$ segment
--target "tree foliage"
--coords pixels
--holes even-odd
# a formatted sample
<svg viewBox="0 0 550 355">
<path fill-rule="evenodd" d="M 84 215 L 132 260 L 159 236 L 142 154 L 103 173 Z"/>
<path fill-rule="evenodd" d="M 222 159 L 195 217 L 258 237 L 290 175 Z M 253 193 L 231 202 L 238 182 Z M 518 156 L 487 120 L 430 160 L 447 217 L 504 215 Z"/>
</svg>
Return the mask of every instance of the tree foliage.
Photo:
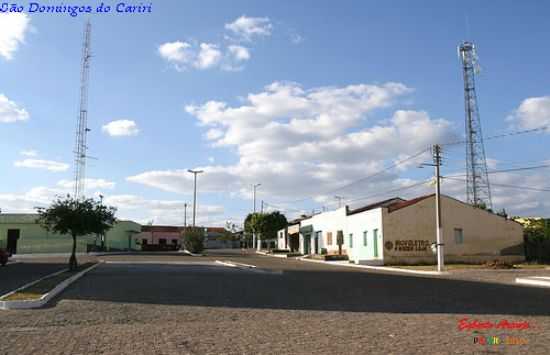
<svg viewBox="0 0 550 355">
<path fill-rule="evenodd" d="M 268 213 L 253 213 L 248 215 L 245 220 L 245 233 L 249 234 L 256 233 L 262 239 L 273 239 L 277 237 L 277 231 L 287 226 L 287 220 L 285 216 L 278 211 Z"/>
<path fill-rule="evenodd" d="M 527 218 L 522 221 L 524 226 L 524 232 L 525 254 L 527 261 L 547 262 L 550 261 L 550 220 L 546 220 L 541 218 Z"/>
<path fill-rule="evenodd" d="M 104 234 L 111 228 L 116 221 L 115 215 L 116 208 L 104 205 L 99 201 L 92 198 L 86 199 L 75 199 L 68 195 L 64 198 L 57 198 L 49 208 L 38 208 L 38 212 L 39 216 L 37 222 L 43 226 L 46 230 L 60 234 L 73 236 L 73 244 L 71 256 L 69 262 L 69 267 L 72 271 L 77 268 L 76 255 L 76 238 L 93 234 Z"/>
<path fill-rule="evenodd" d="M 201 253 L 204 249 L 204 237 L 205 237 L 203 228 L 195 227 L 187 227 L 182 233 L 182 244 L 186 250 L 192 253 Z"/>
</svg>

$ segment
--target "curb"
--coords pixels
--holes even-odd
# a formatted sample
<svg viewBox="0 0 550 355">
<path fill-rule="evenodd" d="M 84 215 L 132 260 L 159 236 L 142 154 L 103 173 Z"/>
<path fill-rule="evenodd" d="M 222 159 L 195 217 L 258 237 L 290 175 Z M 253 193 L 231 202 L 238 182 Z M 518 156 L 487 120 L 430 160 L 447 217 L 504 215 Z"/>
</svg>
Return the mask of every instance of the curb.
<svg viewBox="0 0 550 355">
<path fill-rule="evenodd" d="M 243 263 L 231 262 L 226 262 L 218 260 L 215 261 L 215 262 L 222 265 L 232 267 L 251 268 L 258 268 L 254 265 L 244 264 Z"/>
<path fill-rule="evenodd" d="M 366 269 L 373 270 L 394 272 L 401 273 L 405 273 L 421 275 L 429 275 L 434 276 L 446 275 L 450 274 L 449 272 L 427 271 L 416 270 L 402 269 L 390 267 L 378 266 L 361 265 L 355 264 L 347 264 L 333 262 L 329 262 L 318 260 L 307 259 L 302 257 L 303 258 L 297 258 L 298 260 L 317 263 L 321 263 L 327 265 L 345 267 L 349 267 Z"/>
<path fill-rule="evenodd" d="M 550 277 L 538 277 L 534 276 L 532 277 L 527 277 L 517 278 L 515 279 L 516 283 L 529 286 L 550 287 Z"/>
<path fill-rule="evenodd" d="M 210 265 L 211 263 L 207 261 L 170 261 L 138 260 L 133 261 L 121 260 L 120 261 L 114 260 L 105 260 L 99 259 L 102 263 L 114 265 Z"/>
<path fill-rule="evenodd" d="M 100 263 L 96 263 L 88 268 L 76 274 L 65 280 L 56 286 L 48 293 L 44 295 L 39 299 L 35 300 L 11 301 L 0 301 L 0 309 L 6 310 L 39 308 L 45 305 L 53 298 L 60 293 L 70 285 L 86 274 L 88 272 L 100 265 Z M 55 276 L 69 269 L 64 269 L 46 276 L 23 286 L 2 296 L 3 297 L 10 295 L 20 290 L 31 286 L 49 277 Z"/>
<path fill-rule="evenodd" d="M 259 251 L 256 251 L 256 255 L 257 254 L 265 256 L 280 258 L 287 258 L 289 257 L 285 254 L 271 254 Z"/>
<path fill-rule="evenodd" d="M 193 253 L 185 249 L 184 250 L 180 250 L 179 252 L 192 256 L 196 257 L 205 256 L 204 254 L 199 254 Z"/>
</svg>

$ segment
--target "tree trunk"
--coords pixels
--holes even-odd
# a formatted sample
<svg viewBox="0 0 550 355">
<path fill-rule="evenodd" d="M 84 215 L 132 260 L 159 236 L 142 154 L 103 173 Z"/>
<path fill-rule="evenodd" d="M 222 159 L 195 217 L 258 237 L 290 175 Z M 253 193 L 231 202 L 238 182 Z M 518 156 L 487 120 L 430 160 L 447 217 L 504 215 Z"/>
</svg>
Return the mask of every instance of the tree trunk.
<svg viewBox="0 0 550 355">
<path fill-rule="evenodd" d="M 73 271 L 77 269 L 78 266 L 76 258 L 76 237 L 74 234 L 72 237 L 73 241 L 72 250 L 71 256 L 69 262 L 69 270 Z"/>
</svg>

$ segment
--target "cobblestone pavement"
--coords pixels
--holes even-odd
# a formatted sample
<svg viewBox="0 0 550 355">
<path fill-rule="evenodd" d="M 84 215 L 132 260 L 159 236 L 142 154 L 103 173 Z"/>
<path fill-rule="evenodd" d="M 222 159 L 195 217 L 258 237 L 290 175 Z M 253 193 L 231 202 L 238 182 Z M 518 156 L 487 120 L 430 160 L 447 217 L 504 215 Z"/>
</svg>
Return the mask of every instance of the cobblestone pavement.
<svg viewBox="0 0 550 355">
<path fill-rule="evenodd" d="M 486 283 L 461 279 L 411 276 L 332 267 L 320 264 L 227 252 L 213 253 L 209 256 L 198 258 L 180 255 L 123 255 L 98 257 L 112 262 L 131 261 L 136 264 L 103 264 L 74 284 L 46 308 L 37 310 L 7 311 L 0 312 L 0 326 L 3 336 L 0 345 L 0 354 L 333 354 L 473 354 L 517 353 L 550 354 L 550 340 L 547 335 L 550 328 L 550 289 L 519 287 L 501 283 Z M 504 321 L 529 321 L 529 330 L 459 330 L 457 324 L 463 318 L 494 322 Z M 261 269 L 283 271 L 276 273 L 263 273 L 251 270 L 213 265 L 160 265 L 164 261 L 199 262 L 219 260 L 234 261 L 256 265 Z M 526 341 L 527 345 L 474 345 L 474 336 L 498 336 L 504 340 L 508 335 Z M 158 260 L 159 264 L 144 263 Z"/>
</svg>

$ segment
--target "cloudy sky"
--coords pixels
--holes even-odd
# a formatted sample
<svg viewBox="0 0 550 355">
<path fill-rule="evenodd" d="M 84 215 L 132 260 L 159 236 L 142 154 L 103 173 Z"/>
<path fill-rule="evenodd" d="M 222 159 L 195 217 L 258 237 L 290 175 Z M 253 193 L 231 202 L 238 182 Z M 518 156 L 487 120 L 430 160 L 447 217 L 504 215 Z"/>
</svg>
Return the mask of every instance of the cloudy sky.
<svg viewBox="0 0 550 355">
<path fill-rule="evenodd" d="M 72 191 L 74 136 L 79 100 L 79 69 L 84 22 L 89 18 L 93 26 L 89 102 L 89 151 L 87 195 L 105 194 L 106 202 L 119 208 L 118 217 L 162 224 L 183 224 L 184 204 L 192 202 L 192 175 L 186 172 L 191 167 L 205 170 L 199 177 L 198 221 L 207 225 L 219 225 L 230 219 L 238 224 L 252 208 L 252 184 L 261 183 L 257 199 L 266 201 L 266 209 L 280 208 L 291 218 L 304 211 L 337 208 L 337 195 L 353 206 L 393 196 L 413 197 L 430 191 L 431 168 L 418 169 L 420 163 L 429 161 L 428 145 L 464 139 L 464 112 L 462 75 L 456 47 L 464 39 L 476 42 L 481 70 L 476 82 L 484 136 L 492 136 L 550 125 L 550 52 L 548 48 L 550 4 L 540 1 L 482 3 L 475 1 L 424 1 L 411 6 L 408 1 L 368 2 L 264 1 L 154 1 L 151 14 L 98 14 L 71 16 L 64 14 L 0 13 L 0 205 L 3 212 L 27 212 L 49 203 L 54 196 Z M 536 189 L 550 189 L 550 168 L 492 173 L 494 207 L 523 215 L 550 215 L 550 194 Z M 550 129 L 486 141 L 489 170 L 501 170 L 550 164 Z M 443 175 L 464 174 L 464 145 L 445 146 Z M 445 180 L 442 192 L 464 199 L 465 182 L 459 180 Z M 391 169 L 384 168 L 411 156 L 417 156 Z M 79 2 L 96 6 L 98 1 Z"/>
</svg>

